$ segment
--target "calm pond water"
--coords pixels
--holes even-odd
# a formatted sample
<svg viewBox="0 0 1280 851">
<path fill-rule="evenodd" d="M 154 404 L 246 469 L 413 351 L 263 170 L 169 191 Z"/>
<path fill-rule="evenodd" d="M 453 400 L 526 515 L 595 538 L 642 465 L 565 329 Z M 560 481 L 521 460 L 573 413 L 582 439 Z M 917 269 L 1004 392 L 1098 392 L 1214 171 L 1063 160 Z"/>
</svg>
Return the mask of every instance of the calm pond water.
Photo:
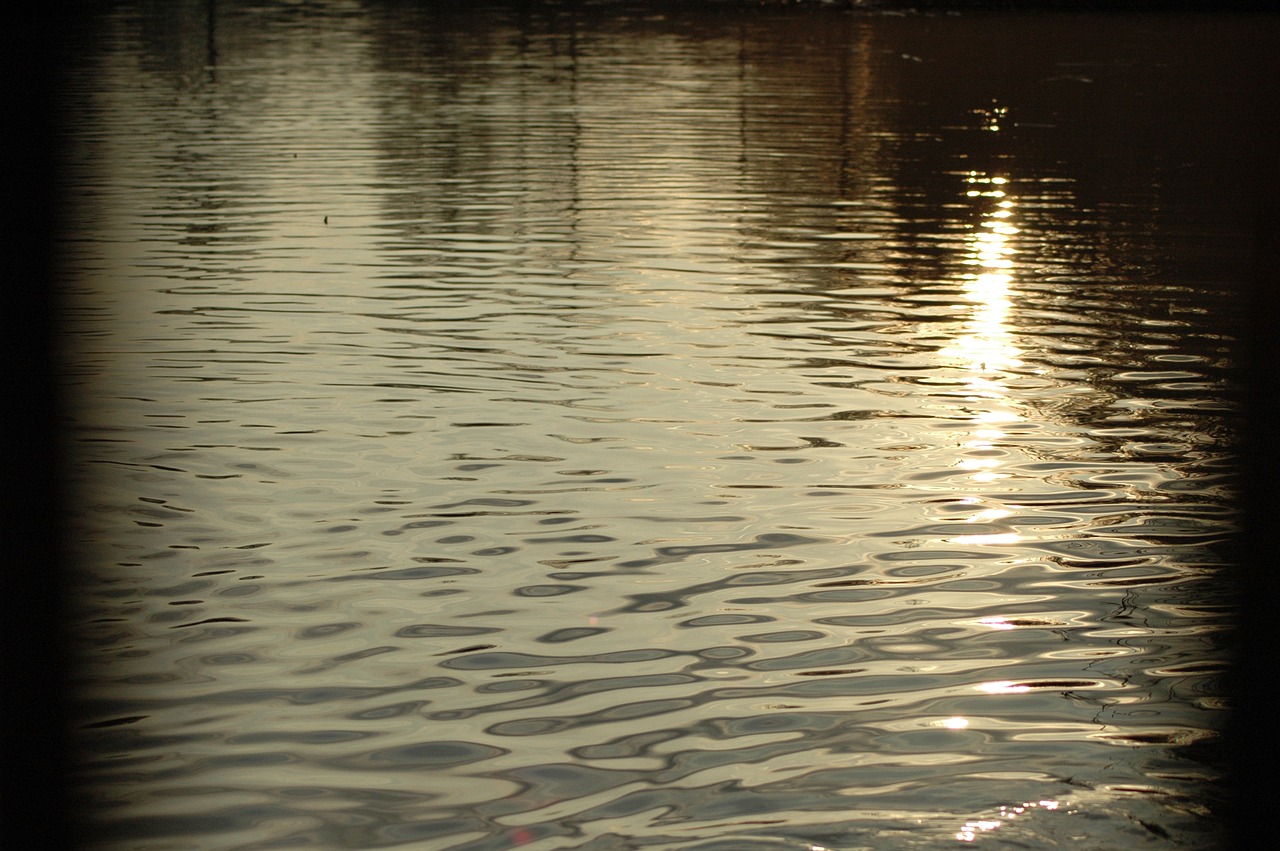
<svg viewBox="0 0 1280 851">
<path fill-rule="evenodd" d="M 1233 535 L 1233 396 L 1252 247 L 1248 204 L 1256 87 L 1248 59 L 1272 39 L 1248 17 L 856 15 L 831 9 L 604 2 L 474 4 L 464 13 L 420 2 L 220 2 L 108 3 L 83 37 L 71 94 L 72 220 L 64 328 L 75 482 L 83 792 L 100 849 L 814 849 L 1215 847 L 1225 637 L 1233 607 L 1220 546 Z"/>
</svg>

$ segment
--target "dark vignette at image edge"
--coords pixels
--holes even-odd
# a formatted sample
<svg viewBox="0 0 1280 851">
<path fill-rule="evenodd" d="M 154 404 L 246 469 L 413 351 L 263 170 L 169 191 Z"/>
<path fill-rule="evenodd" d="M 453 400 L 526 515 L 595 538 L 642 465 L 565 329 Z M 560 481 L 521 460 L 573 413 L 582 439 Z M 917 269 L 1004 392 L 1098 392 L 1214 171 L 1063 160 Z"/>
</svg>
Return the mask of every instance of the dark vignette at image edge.
<svg viewBox="0 0 1280 851">
<path fill-rule="evenodd" d="M 1226 736 L 1233 794 L 1228 826 L 1233 844 L 1239 848 L 1268 847 L 1268 824 L 1277 783 L 1269 728 L 1274 722 L 1279 646 L 1276 625 L 1276 607 L 1280 600 L 1280 579 L 1269 538 L 1274 535 L 1275 517 L 1280 506 L 1275 483 L 1280 472 L 1280 447 L 1276 440 L 1276 424 L 1280 415 L 1280 342 L 1277 338 L 1277 323 L 1280 319 L 1280 170 L 1274 154 L 1267 156 L 1268 140 L 1280 139 L 1280 120 L 1274 99 L 1257 105 L 1257 133 L 1263 142 L 1256 172 L 1254 208 L 1256 233 L 1252 289 L 1252 323 L 1244 387 L 1242 480 L 1242 534 L 1237 544 L 1238 590 L 1241 602 L 1235 656 L 1228 681 L 1233 708 Z M 1273 90 L 1280 64 L 1274 51 L 1262 64 L 1266 73 L 1258 91 Z"/>
<path fill-rule="evenodd" d="M 69 46 L 78 3 L 66 0 L 29 6 L 10 5 L 4 29 L 6 135 L 4 152 L 10 180 L 4 211 L 6 305 L 4 339 L 7 470 L 3 501 L 4 550 L 6 557 L 3 632 L 3 796 L 0 800 L 3 847 L 75 849 L 85 842 L 67 805 L 69 746 L 66 684 L 64 598 L 72 566 L 61 555 L 58 422 L 61 401 L 55 389 L 57 243 L 60 211 L 75 201 L 57 194 L 58 126 L 75 118 L 58 110 L 59 55 Z M 1235 571 L 1240 610 L 1229 690 L 1233 708 L 1225 739 L 1232 800 L 1225 817 L 1231 848 L 1271 848 L 1268 835 L 1277 777 L 1270 742 L 1280 636 L 1275 626 L 1280 598 L 1280 574 L 1271 547 L 1280 500 L 1280 452 L 1275 425 L 1280 419 L 1280 173 L 1275 158 L 1266 155 L 1266 141 L 1280 138 L 1280 119 L 1267 82 L 1280 80 L 1280 56 L 1259 58 L 1256 113 L 1260 155 L 1254 166 L 1253 196 L 1256 243 L 1250 292 L 1253 323 L 1242 377 L 1241 535 L 1235 544 Z M 1034 13 L 1061 9 L 1215 13 L 1257 10 L 1254 4 L 1236 0 L 1208 3 L 1197 0 L 941 0 L 910 4 L 881 2 L 875 5 Z M 1273 12 L 1258 19 L 1260 25 L 1277 26 Z"/>
<path fill-rule="evenodd" d="M 7 456 L 0 520 L 4 563 L 0 621 L 1 688 L 0 759 L 4 773 L 0 788 L 0 847 L 36 849 L 73 849 L 80 846 L 67 805 L 69 751 L 64 616 L 70 567 L 59 551 L 63 537 L 58 525 L 60 456 L 57 436 L 60 402 L 55 388 L 56 246 L 59 213 L 67 201 L 56 192 L 57 125 L 69 119 L 58 110 L 59 53 L 65 44 L 59 29 L 71 17 L 72 3 L 55 1 L 45 4 L 9 4 L 1 25 L 0 46 L 4 62 L 3 151 L 6 190 L 3 206 L 3 277 L 6 300 L 2 333 L 4 434 Z"/>
</svg>

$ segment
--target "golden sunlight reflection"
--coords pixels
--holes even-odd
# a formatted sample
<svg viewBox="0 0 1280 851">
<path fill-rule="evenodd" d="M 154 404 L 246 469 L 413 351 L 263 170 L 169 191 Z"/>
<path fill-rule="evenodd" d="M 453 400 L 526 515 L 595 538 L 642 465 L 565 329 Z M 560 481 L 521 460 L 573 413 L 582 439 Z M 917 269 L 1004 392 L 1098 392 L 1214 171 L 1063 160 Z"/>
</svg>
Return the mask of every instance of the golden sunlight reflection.
<svg viewBox="0 0 1280 851">
<path fill-rule="evenodd" d="M 993 132 L 999 132 L 1001 128 L 1000 122 L 1004 119 L 1008 111 L 1007 107 L 996 106 L 993 100 L 993 106 L 986 108 L 972 109 L 972 113 L 977 115 L 981 122 L 981 126 L 984 131 Z"/>
<path fill-rule="evenodd" d="M 1014 513 L 1011 509 L 1003 507 L 995 507 L 980 510 L 965 518 L 965 523 L 979 523 L 988 522 L 1001 519 L 1010 516 Z"/>
<path fill-rule="evenodd" d="M 961 544 L 996 545 L 1017 543 L 1022 540 L 1022 536 L 1016 533 L 1008 533 L 961 535 L 946 539 L 948 543 Z"/>
<path fill-rule="evenodd" d="M 939 353 L 962 372 L 966 397 L 972 410 L 973 425 L 956 466 L 968 472 L 970 481 L 984 485 L 1009 477 L 1002 469 L 1004 455 L 998 447 L 1008 424 L 1023 418 L 1008 405 L 1009 393 L 1006 382 L 1009 373 L 1022 367 L 1021 354 L 1014 335 L 1012 290 L 1015 254 L 1014 239 L 1020 231 L 1014 223 L 1016 207 L 1008 192 L 1009 178 L 975 171 L 962 172 L 965 197 L 982 206 L 981 219 L 967 236 L 961 262 L 966 269 L 959 279 L 968 310 L 952 342 Z M 1020 537 L 1012 532 L 992 535 L 964 535 L 951 541 L 955 543 L 976 544 L 1015 544 Z M 981 512 L 968 522 L 984 522 L 995 517 L 981 517 Z"/>
<path fill-rule="evenodd" d="M 975 819 L 966 822 L 955 835 L 957 839 L 963 842 L 973 842 L 977 836 L 983 833 L 995 830 L 1026 812 L 1038 809 L 1051 811 L 1058 810 L 1060 806 L 1060 802 L 1056 800 L 1041 800 L 1032 802 L 1025 802 L 1019 805 L 1000 805 L 998 812 L 999 818 Z"/>
<path fill-rule="evenodd" d="M 992 198 L 993 208 L 983 214 L 983 220 L 967 241 L 964 265 L 975 268 L 963 277 L 964 295 L 974 306 L 965 331 L 942 354 L 960 360 L 971 373 L 968 384 L 973 391 L 992 398 L 1005 396 L 997 375 L 1021 365 L 1019 349 L 1014 345 L 1009 322 L 1012 305 L 1010 298 L 1014 250 L 1011 239 L 1020 232 L 1011 222 L 1014 205 L 1003 188 L 1008 182 L 1007 178 L 984 176 L 977 172 L 969 172 L 965 178 L 970 187 L 965 193 L 968 198 Z"/>
<path fill-rule="evenodd" d="M 1022 693 L 1030 691 L 1031 687 L 1024 684 L 1020 684 L 1009 681 L 994 681 L 982 683 L 976 686 L 975 689 L 989 694 L 1011 694 Z"/>
</svg>

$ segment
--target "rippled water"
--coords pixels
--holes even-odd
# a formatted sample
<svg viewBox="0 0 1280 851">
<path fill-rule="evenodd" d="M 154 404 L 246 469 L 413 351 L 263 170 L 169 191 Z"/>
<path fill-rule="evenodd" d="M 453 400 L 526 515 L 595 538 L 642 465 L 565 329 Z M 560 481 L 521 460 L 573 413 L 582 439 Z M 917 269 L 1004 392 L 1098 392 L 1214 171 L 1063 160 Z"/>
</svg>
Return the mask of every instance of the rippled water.
<svg viewBox="0 0 1280 851">
<path fill-rule="evenodd" d="M 412 2 L 113 3 L 85 39 L 74 84 L 74 189 L 66 334 L 76 481 L 84 773 L 99 848 L 805 849 L 1214 845 L 1224 635 L 1230 613 L 1218 546 L 1232 534 L 1232 389 L 1248 261 L 1249 52 L 1262 38 L 1246 18 L 897 16 L 717 5 L 495 4 L 463 14 Z"/>
</svg>

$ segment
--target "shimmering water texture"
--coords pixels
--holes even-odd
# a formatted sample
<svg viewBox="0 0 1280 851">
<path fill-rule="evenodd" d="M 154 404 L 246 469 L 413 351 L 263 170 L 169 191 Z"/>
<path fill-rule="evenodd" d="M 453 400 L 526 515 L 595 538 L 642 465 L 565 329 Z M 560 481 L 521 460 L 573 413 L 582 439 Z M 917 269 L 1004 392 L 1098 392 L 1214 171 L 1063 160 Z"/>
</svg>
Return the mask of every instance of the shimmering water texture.
<svg viewBox="0 0 1280 851">
<path fill-rule="evenodd" d="M 812 849 L 1213 847 L 1225 631 L 1231 610 L 1220 545 L 1232 532 L 1232 390 L 1248 242 L 1247 177 L 1221 145 L 1249 145 L 1245 64 L 1260 29 L 1236 18 L 885 16 L 713 4 L 708 12 L 617 4 L 497 5 L 451 14 L 430 3 L 226 3 L 111 4 L 86 37 L 75 78 L 66 332 L 81 588 L 83 788 L 98 849 Z"/>
</svg>

